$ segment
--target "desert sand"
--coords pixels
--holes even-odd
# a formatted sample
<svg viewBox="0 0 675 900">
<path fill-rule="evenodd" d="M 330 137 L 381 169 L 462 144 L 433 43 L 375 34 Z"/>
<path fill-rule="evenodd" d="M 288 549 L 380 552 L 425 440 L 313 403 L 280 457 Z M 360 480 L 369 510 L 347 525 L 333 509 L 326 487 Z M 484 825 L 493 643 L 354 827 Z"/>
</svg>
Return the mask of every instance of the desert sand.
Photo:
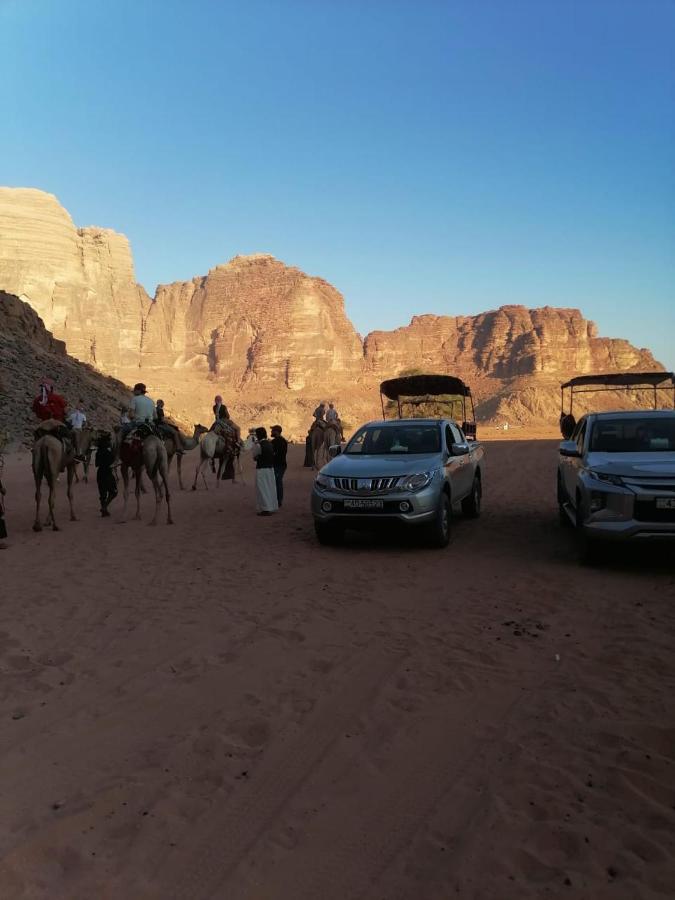
<svg viewBox="0 0 675 900">
<path fill-rule="evenodd" d="M 341 548 L 321 548 L 315 541 L 307 503 L 313 473 L 301 468 L 301 448 L 292 448 L 285 508 L 269 520 L 255 517 L 250 460 L 245 484 L 174 494 L 176 526 L 116 523 L 120 501 L 113 503 L 111 520 L 98 519 L 96 484 L 77 486 L 78 523 L 67 522 L 63 483 L 59 492 L 62 532 L 32 534 L 32 491 L 28 455 L 10 457 L 4 470 L 11 547 L 0 553 L 1 780 L 1 897 L 124 900 L 180 898 L 239 900 L 526 900 L 530 898 L 672 898 L 675 894 L 675 653 L 675 580 L 671 563 L 657 552 L 621 553 L 595 569 L 578 566 L 571 534 L 558 525 L 554 494 L 555 442 L 502 440 L 489 443 L 483 517 L 475 522 L 455 518 L 452 545 L 445 551 L 360 536 Z M 153 499 L 142 502 L 147 523 Z"/>
</svg>

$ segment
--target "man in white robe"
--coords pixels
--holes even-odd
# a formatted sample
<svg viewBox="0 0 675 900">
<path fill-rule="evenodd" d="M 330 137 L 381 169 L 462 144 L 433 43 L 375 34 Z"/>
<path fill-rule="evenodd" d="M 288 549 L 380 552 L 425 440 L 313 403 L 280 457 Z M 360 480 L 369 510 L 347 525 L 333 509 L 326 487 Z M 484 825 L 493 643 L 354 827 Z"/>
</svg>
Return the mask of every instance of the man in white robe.
<svg viewBox="0 0 675 900">
<path fill-rule="evenodd" d="M 274 470 L 274 453 L 272 445 L 268 439 L 266 429 L 261 427 L 255 430 L 256 439 L 251 448 L 252 457 L 256 462 L 256 502 L 257 514 L 267 516 L 271 515 L 278 510 L 278 506 L 275 475 Z"/>
</svg>

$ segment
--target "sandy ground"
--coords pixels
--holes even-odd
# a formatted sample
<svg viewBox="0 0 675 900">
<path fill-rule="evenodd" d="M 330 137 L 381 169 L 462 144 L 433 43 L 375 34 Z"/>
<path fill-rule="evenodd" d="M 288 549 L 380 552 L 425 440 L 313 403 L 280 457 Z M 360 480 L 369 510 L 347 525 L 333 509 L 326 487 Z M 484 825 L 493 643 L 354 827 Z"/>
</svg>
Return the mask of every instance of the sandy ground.
<svg viewBox="0 0 675 900">
<path fill-rule="evenodd" d="M 9 459 L 4 472 L 12 547 L 0 553 L 0 717 L 1 898 L 135 899 L 220 897 L 224 900 L 406 900 L 566 898 L 672 898 L 675 894 L 675 653 L 675 579 L 670 562 L 657 553 L 623 553 L 595 570 L 578 567 L 570 534 L 558 526 L 554 500 L 555 443 L 500 440 L 489 445 L 484 513 L 480 521 L 455 520 L 451 547 L 444 551 L 359 537 L 343 548 L 322 548 L 315 542 L 307 504 L 311 477 L 294 448 L 283 512 L 267 520 L 254 516 L 250 467 L 246 485 L 175 495 L 175 527 L 97 519 L 96 485 L 78 486 L 79 522 L 62 521 L 62 532 L 33 534 L 28 457 Z M 152 500 L 143 498 L 146 522 Z"/>
</svg>

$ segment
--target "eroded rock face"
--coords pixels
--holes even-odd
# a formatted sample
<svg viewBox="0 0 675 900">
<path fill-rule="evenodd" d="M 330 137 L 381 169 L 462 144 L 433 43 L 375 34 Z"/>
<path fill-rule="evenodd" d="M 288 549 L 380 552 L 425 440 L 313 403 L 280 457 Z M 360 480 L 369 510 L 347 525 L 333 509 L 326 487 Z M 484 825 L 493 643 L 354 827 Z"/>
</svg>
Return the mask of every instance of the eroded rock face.
<svg viewBox="0 0 675 900">
<path fill-rule="evenodd" d="M 110 428 L 118 419 L 120 406 L 129 402 L 129 389 L 120 382 L 103 375 L 92 367 L 70 357 L 66 352 L 64 343 L 53 336 L 33 309 L 17 297 L 0 290 L 0 433 L 6 434 L 11 442 L 20 441 L 30 444 L 37 423 L 31 407 L 41 379 L 46 375 L 55 380 L 57 389 L 66 399 L 69 404 L 75 404 L 81 399 L 90 424 L 95 427 Z"/>
<path fill-rule="evenodd" d="M 506 307 L 474 316 L 417 315 L 409 325 L 389 332 L 373 331 L 363 343 L 345 314 L 343 296 L 327 282 L 263 254 L 236 258 L 190 281 L 159 286 L 153 302 L 136 282 L 127 238 L 108 229 L 77 228 L 54 196 L 36 190 L 0 188 L 0 288 L 18 294 L 34 308 L 70 354 L 130 383 L 142 379 L 186 421 L 208 416 L 214 393 L 225 393 L 231 408 L 297 423 L 301 431 L 318 399 L 336 399 L 350 420 L 377 414 L 378 381 L 412 370 L 458 374 L 476 387 L 484 408 L 497 417 L 509 408 L 521 420 L 542 415 L 540 400 L 550 407 L 560 380 L 577 374 L 663 368 L 648 351 L 635 348 L 628 341 L 598 338 L 596 326 L 575 309 Z"/>
<path fill-rule="evenodd" d="M 390 332 L 372 332 L 365 340 L 366 367 L 369 372 L 385 377 L 412 367 L 436 372 L 454 372 L 468 379 L 484 376 L 507 379 L 523 376 L 560 376 L 637 368 L 661 368 L 649 351 L 636 349 L 626 341 L 598 337 L 595 324 L 583 318 L 579 310 L 547 307 L 532 310 L 521 306 L 505 306 L 497 310 L 471 317 L 421 316 L 413 318 L 409 326 Z"/>
<path fill-rule="evenodd" d="M 363 366 L 363 351 L 360 339 L 345 314 L 343 297 L 323 279 L 311 277 L 265 254 L 235 258 L 227 264 L 212 269 L 207 276 L 158 288 L 156 299 L 149 313 L 143 344 L 142 361 L 143 368 L 184 367 L 211 374 L 221 382 L 240 389 L 276 388 L 280 390 L 301 391 L 312 385 L 352 379 L 360 374 Z"/>
<path fill-rule="evenodd" d="M 144 290 L 135 282 L 131 252 L 127 238 L 110 230 L 97 228 L 76 228 L 69 215 L 53 195 L 33 189 L 0 188 L 0 288 L 17 295 L 33 307 L 56 337 L 65 341 L 70 354 L 107 372 L 116 373 L 125 368 L 139 364 L 140 333 L 150 300 Z"/>
</svg>

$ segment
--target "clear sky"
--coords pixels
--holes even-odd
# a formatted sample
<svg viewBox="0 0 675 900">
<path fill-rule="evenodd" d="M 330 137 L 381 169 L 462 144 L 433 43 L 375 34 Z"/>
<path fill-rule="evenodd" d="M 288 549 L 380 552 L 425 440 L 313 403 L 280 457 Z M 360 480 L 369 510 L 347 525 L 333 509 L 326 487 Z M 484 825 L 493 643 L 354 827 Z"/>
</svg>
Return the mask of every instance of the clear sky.
<svg viewBox="0 0 675 900">
<path fill-rule="evenodd" d="M 132 242 L 138 278 L 152 294 L 156 283 L 190 278 L 239 253 L 263 251 L 329 280 L 345 295 L 348 311 L 360 332 L 403 325 L 416 313 L 468 314 L 507 304 L 578 306 L 599 324 L 602 335 L 627 337 L 675 367 L 675 0 L 207 0 L 0 0 L 0 184 L 40 187 L 56 194 L 79 225 L 98 224 L 125 232 Z"/>
</svg>

